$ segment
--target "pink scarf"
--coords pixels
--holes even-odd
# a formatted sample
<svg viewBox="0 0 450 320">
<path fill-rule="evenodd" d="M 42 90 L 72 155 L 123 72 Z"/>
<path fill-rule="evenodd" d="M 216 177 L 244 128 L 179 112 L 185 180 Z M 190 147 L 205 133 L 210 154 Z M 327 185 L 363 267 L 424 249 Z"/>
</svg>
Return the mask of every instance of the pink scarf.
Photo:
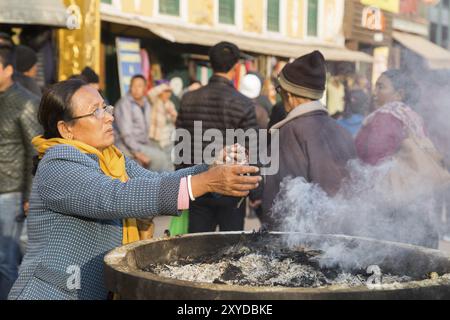
<svg viewBox="0 0 450 320">
<path fill-rule="evenodd" d="M 386 104 L 382 107 L 374 112 L 366 118 L 364 122 L 364 126 L 370 123 L 374 119 L 376 115 L 381 114 L 389 114 L 402 122 L 406 129 L 407 129 L 418 137 L 423 138 L 427 137 L 424 127 L 423 121 L 420 115 L 419 115 L 408 106 L 402 102 L 392 102 Z"/>
</svg>

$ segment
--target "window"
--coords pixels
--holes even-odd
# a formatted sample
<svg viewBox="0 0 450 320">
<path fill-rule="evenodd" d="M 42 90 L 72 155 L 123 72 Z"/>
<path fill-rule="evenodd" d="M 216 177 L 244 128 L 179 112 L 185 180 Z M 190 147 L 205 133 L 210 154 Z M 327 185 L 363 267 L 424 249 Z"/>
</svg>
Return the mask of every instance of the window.
<svg viewBox="0 0 450 320">
<path fill-rule="evenodd" d="M 180 0 L 159 0 L 159 13 L 162 14 L 175 16 L 179 16 L 180 14 Z"/>
<path fill-rule="evenodd" d="M 438 25 L 435 23 L 431 23 L 430 26 L 430 38 L 431 42 L 435 43 L 436 45 L 437 41 L 437 31 Z"/>
<path fill-rule="evenodd" d="M 445 26 L 442 26 L 442 41 L 441 46 L 445 48 L 447 48 L 448 44 L 449 30 L 449 28 Z"/>
<path fill-rule="evenodd" d="M 318 25 L 319 5 L 319 0 L 308 0 L 307 21 L 307 35 L 313 37 L 317 37 L 318 35 Z"/>
<path fill-rule="evenodd" d="M 267 30 L 277 32 L 281 31 L 280 30 L 280 0 L 267 0 Z"/>
<path fill-rule="evenodd" d="M 219 0 L 219 23 L 226 24 L 235 24 L 235 0 Z"/>
</svg>

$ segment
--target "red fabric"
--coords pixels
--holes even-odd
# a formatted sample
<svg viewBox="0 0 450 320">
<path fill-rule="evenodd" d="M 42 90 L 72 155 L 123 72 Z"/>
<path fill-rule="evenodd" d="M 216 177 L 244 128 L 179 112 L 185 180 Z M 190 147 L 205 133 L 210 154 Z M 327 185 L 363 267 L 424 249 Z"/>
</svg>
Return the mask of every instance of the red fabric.
<svg viewBox="0 0 450 320">
<path fill-rule="evenodd" d="M 396 153 L 399 149 L 402 142 L 406 137 L 404 126 L 400 120 L 389 114 L 380 113 L 373 118 L 370 122 L 361 129 L 356 138 L 355 144 L 358 156 L 363 162 L 373 165 L 375 165 L 386 158 Z"/>
</svg>

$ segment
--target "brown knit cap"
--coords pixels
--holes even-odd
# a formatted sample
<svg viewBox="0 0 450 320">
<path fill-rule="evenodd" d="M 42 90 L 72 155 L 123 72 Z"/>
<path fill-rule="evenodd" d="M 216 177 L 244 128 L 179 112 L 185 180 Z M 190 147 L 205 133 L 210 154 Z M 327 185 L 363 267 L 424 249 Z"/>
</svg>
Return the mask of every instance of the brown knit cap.
<svg viewBox="0 0 450 320">
<path fill-rule="evenodd" d="M 311 53 L 306 55 L 305 55 L 286 65 L 281 72 L 278 79 L 281 87 L 288 92 L 296 95 L 314 100 L 320 100 L 324 94 L 326 82 L 326 71 L 325 60 L 322 54 L 318 50 Z"/>
</svg>

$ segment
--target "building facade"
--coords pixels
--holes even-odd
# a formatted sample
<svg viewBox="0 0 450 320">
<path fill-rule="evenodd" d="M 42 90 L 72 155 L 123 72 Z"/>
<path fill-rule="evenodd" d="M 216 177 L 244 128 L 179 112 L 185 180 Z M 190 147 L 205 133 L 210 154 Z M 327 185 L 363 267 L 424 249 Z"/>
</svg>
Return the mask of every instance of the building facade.
<svg viewBox="0 0 450 320">
<path fill-rule="evenodd" d="M 362 51 L 373 56 L 374 60 L 373 65 L 363 65 L 360 71 L 370 77 L 373 84 L 381 73 L 390 68 L 397 68 L 414 70 L 420 74 L 421 70 L 428 69 L 450 69 L 450 53 L 437 46 L 428 40 L 430 30 L 432 41 L 444 47 L 449 46 L 447 37 L 449 17 L 448 1 L 426 0 L 348 0 L 346 4 L 344 23 L 344 32 L 346 39 L 346 44 L 350 49 Z"/>
<path fill-rule="evenodd" d="M 450 38 L 449 34 L 450 20 L 450 0 L 441 0 L 439 1 L 435 1 L 435 5 L 431 8 L 429 13 L 430 29 L 430 40 L 434 43 L 444 48 L 449 49 L 450 47 Z"/>
<path fill-rule="evenodd" d="M 188 28 L 204 28 L 235 34 L 253 36 L 263 36 L 267 39 L 306 40 L 310 43 L 316 43 L 332 45 L 342 45 L 344 40 L 341 26 L 343 18 L 344 0 L 156 0 L 136 1 L 114 0 L 102 0 L 102 12 L 107 20 L 108 15 L 113 15 L 129 18 L 133 17 L 144 23 L 170 25 Z"/>
<path fill-rule="evenodd" d="M 148 51 L 153 79 L 161 78 L 181 77 L 186 85 L 193 77 L 206 82 L 212 72 L 208 68 L 207 58 L 208 48 L 221 41 L 229 41 L 234 43 L 249 56 L 243 69 L 253 69 L 266 77 L 270 77 L 280 69 L 284 62 L 315 50 L 320 50 L 329 62 L 346 61 L 352 63 L 359 61 L 371 62 L 372 58 L 366 54 L 346 49 L 343 25 L 345 0 L 148 0 L 144 1 L 102 0 L 100 8 L 100 15 L 102 22 L 102 42 L 106 56 L 104 68 L 107 80 L 112 79 L 118 74 L 109 74 L 116 63 L 114 55 L 116 38 L 121 37 L 140 38 L 141 46 Z M 107 83 L 108 91 L 113 94 L 119 90 Z"/>
</svg>

